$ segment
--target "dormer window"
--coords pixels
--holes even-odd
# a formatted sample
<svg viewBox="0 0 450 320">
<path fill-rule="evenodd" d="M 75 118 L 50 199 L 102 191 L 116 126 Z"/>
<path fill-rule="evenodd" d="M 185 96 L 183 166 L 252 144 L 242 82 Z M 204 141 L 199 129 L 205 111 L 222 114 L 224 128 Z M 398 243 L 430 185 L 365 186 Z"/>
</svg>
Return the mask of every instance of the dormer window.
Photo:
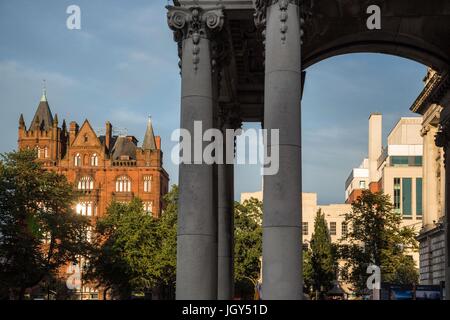
<svg viewBox="0 0 450 320">
<path fill-rule="evenodd" d="M 88 141 L 88 135 L 84 135 L 84 142 L 87 143 Z"/>
</svg>

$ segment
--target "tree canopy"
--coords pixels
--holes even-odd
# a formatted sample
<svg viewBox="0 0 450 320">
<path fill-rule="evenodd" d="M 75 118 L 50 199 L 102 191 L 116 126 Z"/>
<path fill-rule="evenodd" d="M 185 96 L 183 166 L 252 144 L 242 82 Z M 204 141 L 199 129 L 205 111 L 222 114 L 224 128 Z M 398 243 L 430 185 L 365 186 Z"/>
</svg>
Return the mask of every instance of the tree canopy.
<svg viewBox="0 0 450 320">
<path fill-rule="evenodd" d="M 344 277 L 352 283 L 357 293 L 362 293 L 366 289 L 367 267 L 372 264 L 380 266 L 382 274 L 382 281 L 403 284 L 412 284 L 418 282 L 418 273 L 411 258 L 408 254 L 408 250 L 417 250 L 414 228 L 401 226 L 402 218 L 400 214 L 394 212 L 389 196 L 380 192 L 375 193 L 365 190 L 362 194 L 352 205 L 352 211 L 345 215 L 345 223 L 349 226 L 347 234 L 342 238 L 341 254 L 346 261 L 343 271 Z"/>
<path fill-rule="evenodd" d="M 331 288 L 336 277 L 337 267 L 337 259 L 336 248 L 332 243 L 324 213 L 319 209 L 316 215 L 314 225 L 314 231 L 311 238 L 310 247 L 306 253 L 304 253 L 304 273 L 305 281 L 316 294 L 316 299 L 321 299 L 327 291 Z"/>
<path fill-rule="evenodd" d="M 75 196 L 72 185 L 68 183 L 65 177 L 54 172 L 45 170 L 37 160 L 35 151 L 27 150 L 2 155 L 0 162 L 0 286 L 4 297 L 23 299 L 26 290 L 36 286 L 44 280 L 48 280 L 57 276 L 58 269 L 71 261 L 76 261 L 79 257 L 87 254 L 89 250 L 89 244 L 86 238 L 86 233 L 90 223 L 86 219 L 75 214 L 73 207 Z"/>
<path fill-rule="evenodd" d="M 175 284 L 176 254 L 176 234 L 178 189 L 175 185 L 165 198 L 166 206 L 160 218 L 156 219 L 145 212 L 142 201 L 136 197 L 129 203 L 121 203 L 115 202 L 111 203 L 107 210 L 107 214 L 97 223 L 95 240 L 94 244 L 95 248 L 90 259 L 90 264 L 86 277 L 91 280 L 97 282 L 106 289 L 112 289 L 112 296 L 128 300 L 133 294 L 137 295 L 162 290 L 159 294 L 167 298 L 173 297 L 173 288 Z"/>
<path fill-rule="evenodd" d="M 252 198 L 241 203 L 235 202 L 234 219 L 235 232 L 234 245 L 235 258 L 234 262 L 235 282 L 236 292 L 244 297 L 253 297 L 254 289 L 260 275 L 260 261 L 262 254 L 262 229 L 261 225 L 262 219 L 262 202 L 254 198 Z"/>
</svg>

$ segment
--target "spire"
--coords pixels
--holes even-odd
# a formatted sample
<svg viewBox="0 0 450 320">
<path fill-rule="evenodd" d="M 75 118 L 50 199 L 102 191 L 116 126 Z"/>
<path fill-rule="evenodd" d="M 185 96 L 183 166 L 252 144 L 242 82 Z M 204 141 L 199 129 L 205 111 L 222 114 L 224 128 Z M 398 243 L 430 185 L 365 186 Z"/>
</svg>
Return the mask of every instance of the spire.
<svg viewBox="0 0 450 320">
<path fill-rule="evenodd" d="M 34 131 L 44 130 L 45 131 L 52 128 L 53 122 L 53 117 L 50 108 L 48 104 L 46 92 L 45 82 L 44 80 L 43 92 L 42 96 L 34 117 L 31 123 L 30 129 Z"/>
<path fill-rule="evenodd" d="M 43 86 L 41 100 L 39 101 L 43 102 L 47 102 L 46 87 L 46 81 L 44 78 L 43 82 Z"/>
<path fill-rule="evenodd" d="M 24 119 L 23 114 L 21 114 L 19 120 L 19 126 L 21 127 L 25 127 L 25 123 Z"/>
<path fill-rule="evenodd" d="M 57 127 L 58 125 L 58 116 L 56 113 L 55 116 L 53 120 L 53 125 Z"/>
<path fill-rule="evenodd" d="M 143 150 L 156 150 L 156 144 L 151 118 L 150 116 L 148 119 L 147 127 L 142 147 Z"/>
</svg>

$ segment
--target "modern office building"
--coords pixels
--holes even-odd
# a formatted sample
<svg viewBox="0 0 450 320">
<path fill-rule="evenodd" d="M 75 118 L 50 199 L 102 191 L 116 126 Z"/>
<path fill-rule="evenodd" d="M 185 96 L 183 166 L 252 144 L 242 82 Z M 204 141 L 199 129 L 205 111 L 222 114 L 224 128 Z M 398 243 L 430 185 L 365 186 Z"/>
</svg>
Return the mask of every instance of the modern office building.
<svg viewBox="0 0 450 320">
<path fill-rule="evenodd" d="M 375 113 L 370 116 L 369 125 L 368 158 L 363 160 L 361 167 L 352 170 L 346 182 L 345 189 L 346 203 L 351 203 L 358 198 L 363 189 L 369 189 L 373 192 L 381 191 L 390 196 L 395 211 L 402 215 L 402 225 L 412 227 L 419 233 L 422 224 L 423 208 L 423 170 L 422 166 L 423 154 L 423 139 L 421 135 L 422 123 L 422 117 L 402 117 L 396 124 L 388 135 L 386 147 L 382 147 L 382 114 Z M 418 265 L 419 261 L 419 253 L 412 250 L 411 254 Z"/>
</svg>

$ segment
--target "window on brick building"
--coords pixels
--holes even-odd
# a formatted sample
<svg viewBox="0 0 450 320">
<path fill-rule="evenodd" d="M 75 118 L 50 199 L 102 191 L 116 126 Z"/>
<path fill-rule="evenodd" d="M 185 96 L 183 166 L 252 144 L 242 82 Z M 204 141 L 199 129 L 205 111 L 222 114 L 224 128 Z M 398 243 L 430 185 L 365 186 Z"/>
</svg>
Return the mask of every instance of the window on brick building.
<svg viewBox="0 0 450 320">
<path fill-rule="evenodd" d="M 94 182 L 92 177 L 88 176 L 83 176 L 78 182 L 78 190 L 93 190 L 94 188 Z"/>
<path fill-rule="evenodd" d="M 144 180 L 144 192 L 148 193 L 151 192 L 152 186 L 152 176 L 145 176 L 143 180 Z"/>
<path fill-rule="evenodd" d="M 81 156 L 78 152 L 74 157 L 74 165 L 77 167 L 81 166 Z"/>
<path fill-rule="evenodd" d="M 83 216 L 95 216 L 96 214 L 95 206 L 94 206 L 93 202 L 88 201 L 86 202 L 79 202 L 76 206 L 76 213 Z"/>
<path fill-rule="evenodd" d="M 93 154 L 91 157 L 91 166 L 95 166 L 94 167 L 98 166 L 98 156 L 97 154 Z"/>
<path fill-rule="evenodd" d="M 122 176 L 116 179 L 116 192 L 131 192 L 131 180 L 126 176 Z"/>
<path fill-rule="evenodd" d="M 144 202 L 144 211 L 148 214 L 152 214 L 153 212 L 153 202 L 151 201 L 147 201 L 149 202 Z"/>
</svg>

